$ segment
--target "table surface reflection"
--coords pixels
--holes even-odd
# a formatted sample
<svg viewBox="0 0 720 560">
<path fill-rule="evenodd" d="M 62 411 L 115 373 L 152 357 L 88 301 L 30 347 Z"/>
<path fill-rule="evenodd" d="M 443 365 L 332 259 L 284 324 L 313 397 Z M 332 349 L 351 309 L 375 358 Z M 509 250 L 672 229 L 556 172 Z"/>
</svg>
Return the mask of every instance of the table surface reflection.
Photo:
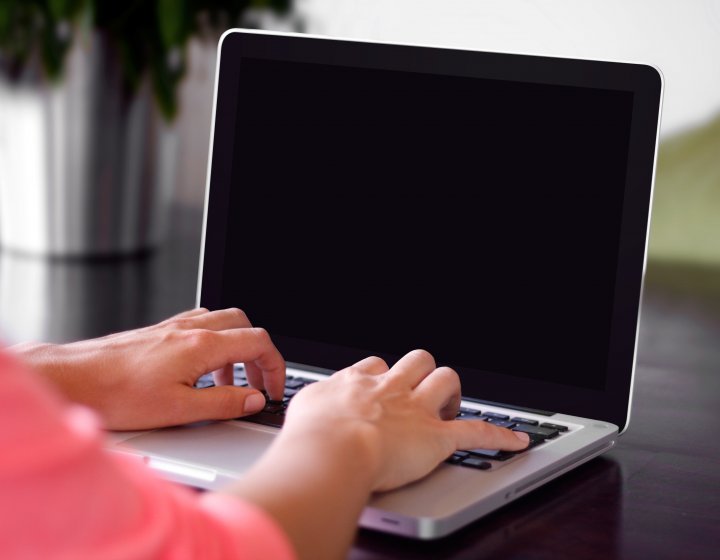
<svg viewBox="0 0 720 560">
<path fill-rule="evenodd" d="M 631 426 L 615 449 L 446 538 L 436 541 L 422 542 L 361 530 L 349 557 L 355 559 L 576 558 L 716 558 L 720 549 L 720 447 L 716 438 L 720 424 L 720 269 L 662 267 L 651 265 L 645 292 Z M 179 206 L 173 210 L 172 233 L 164 248 L 140 257 L 115 260 L 77 261 L 45 260 L 0 253 L 0 320 L 6 340 L 70 341 L 150 324 L 194 305 L 200 240 L 201 212 Z"/>
</svg>

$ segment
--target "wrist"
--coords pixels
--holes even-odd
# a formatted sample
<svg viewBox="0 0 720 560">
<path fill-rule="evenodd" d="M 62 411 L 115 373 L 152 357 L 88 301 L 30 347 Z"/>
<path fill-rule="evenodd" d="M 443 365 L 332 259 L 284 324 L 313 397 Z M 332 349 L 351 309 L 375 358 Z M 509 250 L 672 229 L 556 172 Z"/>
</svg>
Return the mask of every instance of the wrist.
<svg viewBox="0 0 720 560">
<path fill-rule="evenodd" d="M 57 360 L 57 350 L 60 345 L 48 343 L 26 342 L 9 347 L 8 350 L 20 358 L 20 360 L 35 372 L 45 376 Z"/>
<path fill-rule="evenodd" d="M 275 519 L 286 532 L 300 558 L 314 559 L 337 558 L 344 556 L 356 531 L 357 521 L 371 494 L 376 476 L 375 459 L 372 447 L 366 448 L 368 434 L 363 434 L 364 430 L 334 422 L 328 427 L 291 422 L 286 424 L 271 447 L 246 475 L 225 491 L 257 505 Z M 312 504 L 313 514 L 307 515 L 308 504 Z"/>
<path fill-rule="evenodd" d="M 375 440 L 372 427 L 364 426 L 362 422 L 351 422 L 345 423 L 336 421 L 322 426 L 309 426 L 286 424 L 268 454 L 269 458 L 277 453 L 285 456 L 290 449 L 293 456 L 302 456 L 304 461 L 312 462 L 317 472 L 340 473 L 358 489 L 369 494 L 373 489 L 379 468 L 379 450 Z"/>
<path fill-rule="evenodd" d="M 7 349 L 14 354 L 31 370 L 52 385 L 67 399 L 74 401 L 74 392 L 72 388 L 72 380 L 74 376 L 68 374 L 64 346 L 59 344 L 45 343 L 20 343 Z"/>
</svg>

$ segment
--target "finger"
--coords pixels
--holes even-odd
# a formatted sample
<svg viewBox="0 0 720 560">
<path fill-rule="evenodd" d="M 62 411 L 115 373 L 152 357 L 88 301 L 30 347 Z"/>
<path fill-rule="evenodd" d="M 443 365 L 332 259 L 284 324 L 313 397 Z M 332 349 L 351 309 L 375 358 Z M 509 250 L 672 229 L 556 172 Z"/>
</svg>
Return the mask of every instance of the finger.
<svg viewBox="0 0 720 560">
<path fill-rule="evenodd" d="M 283 399 L 284 395 L 286 376 L 285 363 L 281 356 L 281 365 L 270 367 L 267 362 L 261 359 L 253 362 L 246 362 L 246 374 L 248 370 L 251 376 L 256 370 L 262 373 L 262 384 L 272 400 L 279 401 Z M 278 349 L 274 350 L 280 355 Z"/>
<path fill-rule="evenodd" d="M 213 375 L 214 384 L 217 386 L 234 385 L 234 368 L 233 364 L 227 364 L 221 368 L 213 371 L 212 377 Z"/>
<path fill-rule="evenodd" d="M 204 329 L 217 331 L 231 329 L 252 327 L 252 325 L 243 311 L 236 308 L 230 308 L 180 318 L 185 328 Z"/>
<path fill-rule="evenodd" d="M 249 383 L 255 387 L 264 387 L 273 399 L 281 400 L 284 392 L 285 374 L 285 361 L 272 342 L 266 330 L 261 328 L 240 328 L 221 331 L 203 330 L 187 331 L 190 342 L 185 350 L 193 355 L 189 359 L 200 360 L 203 371 L 213 371 L 237 362 L 244 362 Z M 260 371 L 260 379 L 257 378 Z"/>
<path fill-rule="evenodd" d="M 459 409 L 461 398 L 461 386 L 459 376 L 453 369 L 446 367 L 441 367 L 436 369 L 421 381 L 417 386 L 415 390 L 415 395 L 419 398 L 434 412 L 438 413 L 443 420 L 451 420 L 455 418 Z"/>
<path fill-rule="evenodd" d="M 265 405 L 265 397 L 259 392 L 253 389 L 225 385 L 201 389 L 188 388 L 184 393 L 180 410 L 181 418 L 179 423 L 186 423 L 204 420 L 222 420 L 235 418 L 259 412 Z"/>
<path fill-rule="evenodd" d="M 384 360 L 376 356 L 371 356 L 356 363 L 348 369 L 359 371 L 367 374 L 374 375 L 385 373 L 389 370 L 389 367 Z"/>
<path fill-rule="evenodd" d="M 245 371 L 248 384 L 252 387 L 259 390 L 266 390 L 266 388 L 262 369 L 252 362 L 245 362 Z M 275 390 L 272 394 L 268 393 L 273 400 L 281 400 L 282 397 L 278 398 Z"/>
<path fill-rule="evenodd" d="M 388 383 L 397 383 L 410 388 L 414 388 L 428 375 L 435 370 L 436 365 L 434 359 L 430 353 L 424 350 L 413 350 L 401 358 L 389 371 L 387 375 Z"/>
<path fill-rule="evenodd" d="M 526 434 L 495 426 L 482 420 L 454 420 L 445 423 L 455 438 L 456 449 L 472 449 L 477 448 L 516 451 L 526 448 L 529 442 L 529 438 Z"/>
</svg>

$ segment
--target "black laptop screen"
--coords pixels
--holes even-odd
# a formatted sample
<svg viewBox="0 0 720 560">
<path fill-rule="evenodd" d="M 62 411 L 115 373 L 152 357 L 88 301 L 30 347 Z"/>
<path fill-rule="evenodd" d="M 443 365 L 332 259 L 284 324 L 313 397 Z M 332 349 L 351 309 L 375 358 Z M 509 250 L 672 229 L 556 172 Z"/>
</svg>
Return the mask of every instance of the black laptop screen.
<svg viewBox="0 0 720 560">
<path fill-rule="evenodd" d="M 632 92 L 602 89 L 244 57 L 240 63 L 237 116 L 220 304 L 241 307 L 256 325 L 267 328 L 288 360 L 337 370 L 340 354 L 347 360 L 375 354 L 392 361 L 413 348 L 429 349 L 440 363 L 457 368 L 470 388 L 490 373 L 593 389 L 605 388 L 633 101 Z"/>
</svg>

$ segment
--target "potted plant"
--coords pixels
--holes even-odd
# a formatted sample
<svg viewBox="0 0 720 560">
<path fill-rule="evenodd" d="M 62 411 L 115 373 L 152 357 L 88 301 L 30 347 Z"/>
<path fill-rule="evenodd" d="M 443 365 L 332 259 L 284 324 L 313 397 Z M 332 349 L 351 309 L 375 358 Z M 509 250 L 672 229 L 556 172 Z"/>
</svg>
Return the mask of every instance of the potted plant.
<svg viewBox="0 0 720 560">
<path fill-rule="evenodd" d="M 157 0 L 121 2 L 102 0 L 0 0 L 0 242 L 5 249 L 28 253 L 67 256 L 89 256 L 132 253 L 154 247 L 162 237 L 174 178 L 177 136 L 173 133 L 173 122 L 178 113 L 178 88 L 186 69 L 186 48 L 191 37 L 217 38 L 225 28 L 240 25 L 259 10 L 287 13 L 291 0 Z"/>
</svg>

